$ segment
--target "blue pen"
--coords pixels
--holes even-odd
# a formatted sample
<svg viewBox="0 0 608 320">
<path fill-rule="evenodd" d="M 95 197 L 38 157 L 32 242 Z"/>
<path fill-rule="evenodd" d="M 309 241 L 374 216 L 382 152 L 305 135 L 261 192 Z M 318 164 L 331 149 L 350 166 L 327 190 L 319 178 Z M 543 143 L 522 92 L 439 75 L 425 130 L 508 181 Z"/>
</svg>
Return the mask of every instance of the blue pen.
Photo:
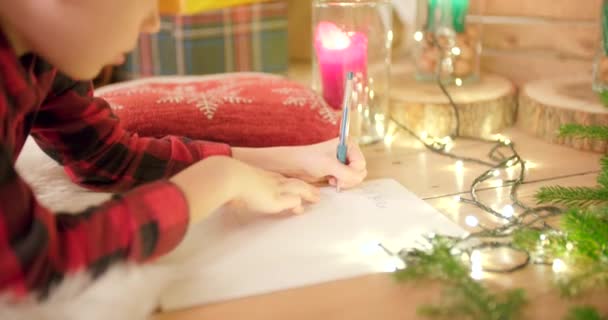
<svg viewBox="0 0 608 320">
<path fill-rule="evenodd" d="M 352 91 L 353 72 L 348 72 L 346 76 L 345 87 L 343 101 L 343 112 L 341 125 L 340 130 L 339 144 L 337 148 L 337 159 L 345 165 L 347 161 L 347 141 L 349 126 L 349 114 L 351 101 Z M 340 190 L 338 182 L 336 180 L 336 189 L 339 193 Z"/>
</svg>

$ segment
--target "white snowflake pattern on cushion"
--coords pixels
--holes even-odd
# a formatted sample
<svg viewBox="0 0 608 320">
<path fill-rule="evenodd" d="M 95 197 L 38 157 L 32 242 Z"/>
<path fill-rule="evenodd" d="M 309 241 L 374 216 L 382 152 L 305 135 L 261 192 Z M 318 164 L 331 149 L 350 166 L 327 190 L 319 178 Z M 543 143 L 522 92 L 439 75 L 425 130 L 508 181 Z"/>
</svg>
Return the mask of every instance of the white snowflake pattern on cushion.
<svg viewBox="0 0 608 320">
<path fill-rule="evenodd" d="M 152 94 L 160 96 L 156 101 L 157 104 L 173 104 L 184 103 L 195 107 L 202 111 L 209 120 L 213 119 L 215 113 L 222 104 L 250 104 L 254 101 L 249 98 L 241 96 L 239 86 L 247 84 L 246 81 L 218 81 L 219 85 L 213 88 L 205 90 L 200 90 L 195 86 L 190 84 L 178 85 L 171 88 L 161 87 L 154 84 L 149 84 L 133 88 L 129 88 L 112 92 L 103 96 L 110 98 L 113 97 L 128 96 L 132 96 L 140 94 Z M 123 109 L 122 105 L 114 103 L 114 110 Z"/>
<path fill-rule="evenodd" d="M 234 104 L 251 104 L 253 101 L 249 98 L 240 96 L 241 89 L 234 83 L 223 83 L 215 88 L 201 91 L 197 91 L 196 87 L 190 85 L 182 86 L 177 86 L 172 89 L 165 89 L 162 95 L 156 102 L 160 104 L 169 103 L 186 103 L 194 106 L 203 112 L 210 121 L 219 107 L 225 103 Z"/>
<path fill-rule="evenodd" d="M 313 110 L 318 109 L 318 112 L 324 120 L 336 125 L 338 116 L 335 111 L 334 111 L 326 104 L 324 100 L 312 91 L 304 90 L 299 88 L 287 87 L 282 88 L 277 88 L 272 90 L 272 92 L 287 96 L 283 101 L 283 105 L 290 106 L 303 107 L 307 105 Z"/>
</svg>

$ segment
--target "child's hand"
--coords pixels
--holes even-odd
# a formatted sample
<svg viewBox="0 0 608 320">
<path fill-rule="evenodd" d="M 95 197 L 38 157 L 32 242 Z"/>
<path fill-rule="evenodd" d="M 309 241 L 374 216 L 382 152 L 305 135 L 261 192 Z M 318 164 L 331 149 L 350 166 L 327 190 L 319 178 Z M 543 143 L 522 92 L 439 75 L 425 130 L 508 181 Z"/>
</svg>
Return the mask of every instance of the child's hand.
<svg viewBox="0 0 608 320">
<path fill-rule="evenodd" d="M 291 158 L 294 164 L 293 168 L 287 172 L 288 175 L 297 178 L 310 182 L 317 182 L 327 179 L 330 185 L 334 186 L 338 184 L 343 188 L 348 188 L 353 187 L 361 183 L 367 175 L 366 162 L 364 157 L 358 145 L 352 141 L 348 140 L 347 164 L 345 165 L 338 160 L 336 154 L 337 153 L 338 139 L 334 139 L 314 145 L 299 147 L 295 148 L 292 153 L 293 157 Z"/>
<path fill-rule="evenodd" d="M 246 207 L 250 212 L 266 214 L 281 213 L 279 212 L 290 211 L 294 213 L 302 213 L 304 202 L 314 203 L 319 201 L 320 194 L 318 189 L 301 180 L 293 178 L 287 178 L 277 173 L 271 172 L 256 168 L 243 164 L 239 176 L 242 179 L 240 185 L 240 191 L 235 200 Z"/>
<path fill-rule="evenodd" d="M 182 190 L 190 208 L 191 221 L 195 223 L 204 218 L 213 211 L 227 203 L 235 201 L 240 203 L 253 212 L 269 214 L 291 211 L 297 213 L 303 210 L 302 205 L 305 201 L 310 202 L 316 202 L 320 198 L 318 189 L 298 179 L 288 178 L 278 174 L 265 171 L 228 157 L 210 157 L 187 168 L 171 178 L 172 182 Z"/>
</svg>

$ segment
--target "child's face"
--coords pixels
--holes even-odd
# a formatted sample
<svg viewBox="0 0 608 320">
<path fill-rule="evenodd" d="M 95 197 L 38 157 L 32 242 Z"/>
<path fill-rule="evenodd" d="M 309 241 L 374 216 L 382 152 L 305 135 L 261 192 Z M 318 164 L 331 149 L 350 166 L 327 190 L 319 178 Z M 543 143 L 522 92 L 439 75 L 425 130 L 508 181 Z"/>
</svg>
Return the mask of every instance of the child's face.
<svg viewBox="0 0 608 320">
<path fill-rule="evenodd" d="M 0 21 L 11 28 L 22 40 L 27 49 L 40 55 L 69 76 L 79 79 L 91 79 L 106 65 L 119 63 L 124 59 L 124 55 L 135 47 L 139 32 L 156 32 L 159 26 L 157 0 L 19 0 L 17 1 L 1 1 L 0 8 Z"/>
</svg>

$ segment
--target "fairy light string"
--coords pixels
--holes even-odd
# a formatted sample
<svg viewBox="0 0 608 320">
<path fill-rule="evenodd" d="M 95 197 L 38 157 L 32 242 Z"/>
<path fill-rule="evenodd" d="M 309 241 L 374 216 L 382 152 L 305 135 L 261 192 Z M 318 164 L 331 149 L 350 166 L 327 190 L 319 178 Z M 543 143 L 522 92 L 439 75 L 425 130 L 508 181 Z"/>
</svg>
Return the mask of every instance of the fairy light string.
<svg viewBox="0 0 608 320">
<path fill-rule="evenodd" d="M 430 137 L 425 131 L 421 136 L 394 118 L 389 118 L 398 128 L 406 132 L 425 146 L 431 152 L 465 163 L 472 163 L 487 167 L 485 171 L 474 179 L 468 191 L 468 197 L 456 196 L 455 201 L 476 207 L 500 221 L 495 227 L 489 227 L 480 223 L 477 217 L 471 215 L 465 218 L 465 224 L 480 230 L 470 233 L 463 238 L 445 237 L 452 240 L 455 248 L 461 248 L 457 250 L 468 255 L 472 270 L 470 276 L 477 280 L 481 278 L 481 272 L 504 273 L 511 273 L 526 267 L 530 263 L 552 265 L 554 272 L 561 272 L 565 267 L 562 260 L 545 261 L 542 257 L 542 248 L 533 254 L 541 259 L 531 259 L 531 253 L 522 249 L 515 247 L 511 238 L 513 231 L 524 228 L 533 228 L 543 232 L 559 232 L 548 223 L 548 219 L 562 214 L 563 210 L 554 206 L 540 206 L 532 207 L 525 204 L 518 198 L 518 189 L 525 181 L 527 168 L 526 163 L 517 150 L 515 144 L 510 139 L 502 137 L 494 139 L 466 136 L 460 134 L 460 119 L 458 107 L 443 82 L 438 68 L 437 75 L 437 84 L 448 100 L 455 120 L 455 129 L 447 138 Z M 485 182 L 492 180 L 498 180 L 498 187 L 509 187 L 509 198 L 511 203 L 503 208 L 507 213 L 496 210 L 480 200 L 478 193 Z M 525 255 L 520 263 L 504 267 L 494 268 L 482 268 L 480 257 L 481 251 L 505 248 Z M 452 141 L 457 139 L 477 141 L 493 144 L 487 155 L 488 160 L 458 155 L 449 151 Z M 397 254 L 404 259 L 407 266 L 407 261 L 415 257 L 418 251 L 411 249 L 404 249 Z M 511 179 L 505 179 L 499 178 L 502 171 L 508 169 L 512 170 L 519 167 L 519 175 Z M 435 37 L 433 37 L 434 44 L 443 52 Z M 431 242 L 435 235 L 433 234 L 426 239 Z"/>
</svg>

